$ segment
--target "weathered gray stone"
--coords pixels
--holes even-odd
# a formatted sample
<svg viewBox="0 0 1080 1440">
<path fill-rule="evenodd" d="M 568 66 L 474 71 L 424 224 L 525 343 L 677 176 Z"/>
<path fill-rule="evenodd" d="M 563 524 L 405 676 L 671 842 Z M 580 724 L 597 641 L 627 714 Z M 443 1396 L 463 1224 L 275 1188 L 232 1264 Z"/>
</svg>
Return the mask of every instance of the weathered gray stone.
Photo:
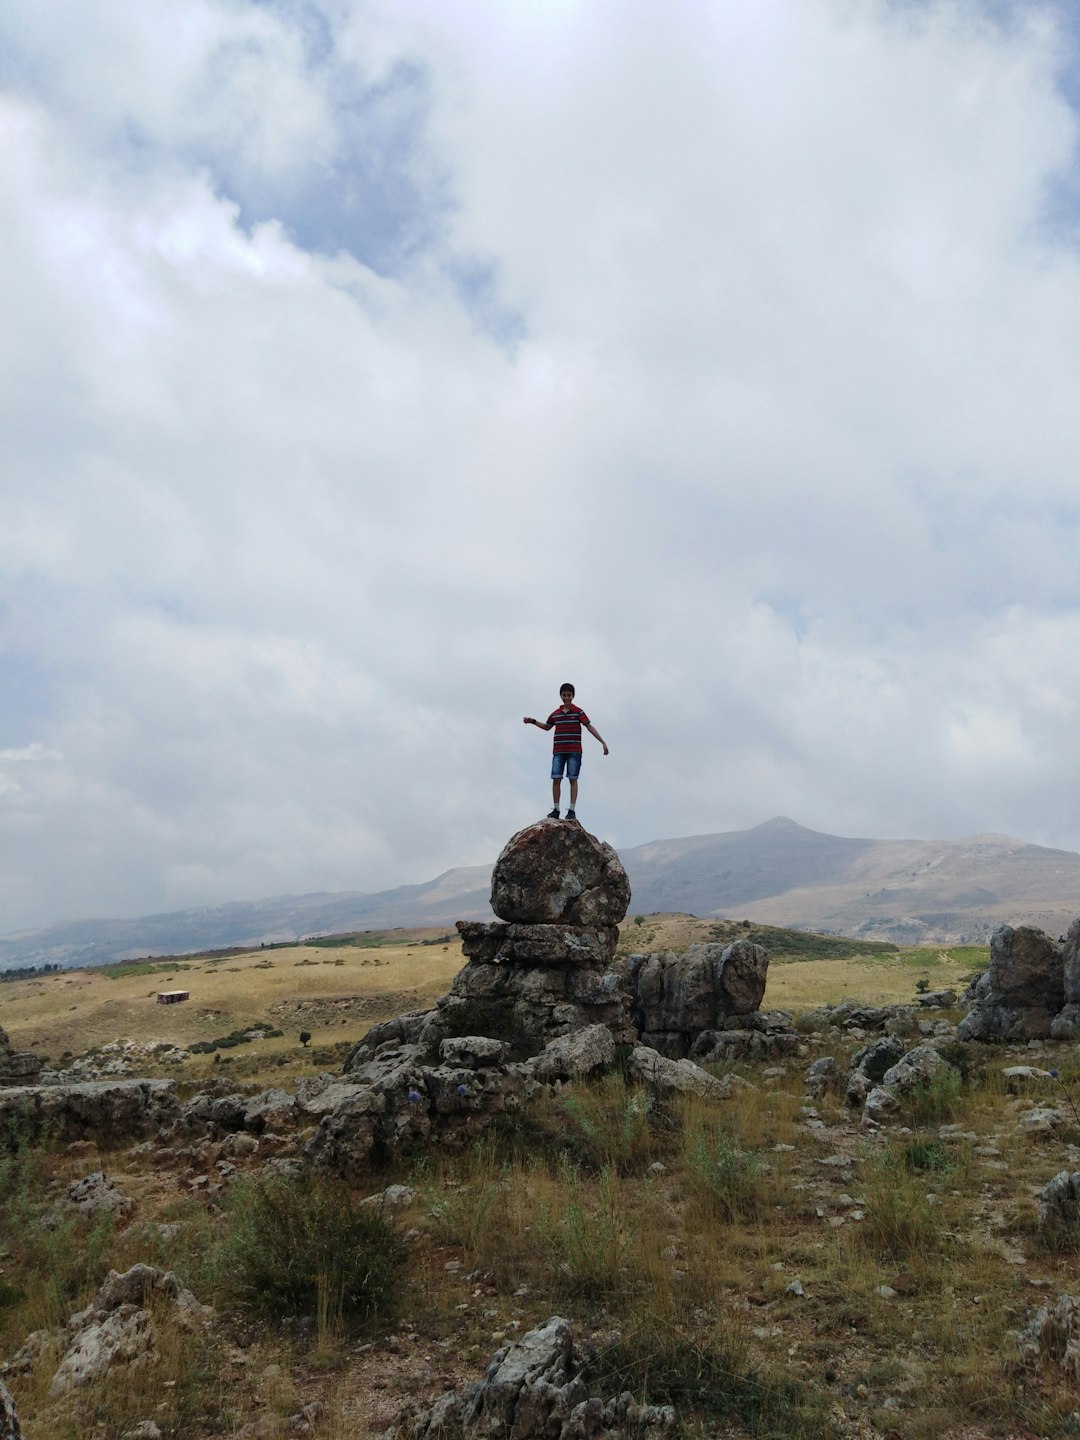
<svg viewBox="0 0 1080 1440">
<path fill-rule="evenodd" d="M 552 1040 L 537 1057 L 529 1063 L 528 1068 L 536 1079 L 548 1083 L 597 1074 L 608 1068 L 614 1062 L 616 1046 L 612 1033 L 606 1026 L 593 1025 Z"/>
<path fill-rule="evenodd" d="M 1049 1037 L 1053 1019 L 1062 1011 L 1064 1001 L 1063 961 L 1061 948 L 1042 931 L 1029 926 L 1013 927 L 1002 925 L 990 937 L 990 965 L 974 986 L 971 1010 L 957 1029 L 960 1040 L 1014 1040 Z"/>
<path fill-rule="evenodd" d="M 926 1043 L 915 1047 L 904 1055 L 884 1073 L 880 1085 L 872 1088 L 866 1097 L 862 1117 L 865 1123 L 881 1123 L 899 1108 L 900 1099 L 916 1090 L 920 1086 L 930 1084 L 936 1079 L 959 1074 L 931 1043 Z"/>
<path fill-rule="evenodd" d="M 486 963 L 514 962 L 530 966 L 557 966 L 576 965 L 595 968 L 608 966 L 615 953 L 619 933 L 616 925 L 599 925 L 589 926 L 560 923 L 513 924 L 502 922 L 458 921 L 456 927 L 461 937 L 463 951 L 468 959 Z"/>
<path fill-rule="evenodd" d="M 718 1100 L 728 1098 L 735 1087 L 729 1083 L 736 1078 L 729 1075 L 721 1081 L 687 1058 L 672 1059 L 648 1047 L 639 1045 L 634 1047 L 629 1057 L 628 1066 L 631 1074 L 662 1095 L 674 1093 L 694 1094 L 705 1098 Z"/>
<path fill-rule="evenodd" d="M 626 914 L 630 899 L 629 881 L 614 849 L 576 825 L 543 820 L 513 835 L 497 859 L 492 876 L 491 907 L 502 920 L 524 924 L 567 924 L 586 927 L 618 925 Z"/>
<path fill-rule="evenodd" d="M 21 1440 L 21 1430 L 16 1411 L 14 1400 L 6 1385 L 0 1379 L 0 1440 Z"/>
<path fill-rule="evenodd" d="M 1080 1005 L 1080 917 L 1069 927 L 1061 947 L 1063 990 L 1063 1000 L 1065 1005 Z"/>
<path fill-rule="evenodd" d="M 449 1037 L 441 1041 L 439 1047 L 440 1058 L 447 1065 L 458 1068 L 478 1068 L 502 1063 L 507 1059 L 509 1047 L 504 1041 L 482 1036 Z"/>
<path fill-rule="evenodd" d="M 99 1170 L 69 1184 L 67 1191 L 67 1198 L 81 1214 L 88 1218 L 103 1212 L 113 1215 L 116 1219 L 124 1219 L 133 1214 L 137 1203 Z"/>
<path fill-rule="evenodd" d="M 46 1134 L 65 1141 L 89 1137 L 114 1144 L 151 1135 L 177 1120 L 180 1110 L 177 1100 L 175 1082 L 166 1080 L 127 1079 L 111 1081 L 85 1082 L 71 1085 L 27 1086 L 0 1088 L 0 1128 L 15 1128 L 30 1140 Z"/>
<path fill-rule="evenodd" d="M 628 957 L 626 967 L 633 1017 L 638 1033 L 652 1045 L 674 1059 L 688 1054 L 699 1034 L 724 1030 L 727 1021 L 756 1012 L 764 993 L 769 957 L 761 947 L 744 940 L 725 946 L 713 943 L 691 945 L 682 956 L 669 951 Z"/>
<path fill-rule="evenodd" d="M 1080 1173 L 1062 1170 L 1048 1182 L 1040 1193 L 1037 1205 L 1037 1226 L 1047 1240 L 1057 1243 L 1080 1236 Z"/>
<path fill-rule="evenodd" d="M 856 1108 L 864 1103 L 870 1091 L 878 1084 L 882 1082 L 887 1071 L 900 1060 L 904 1053 L 904 1043 L 899 1037 L 887 1035 L 863 1047 L 852 1057 L 844 1102 L 851 1108 Z"/>
<path fill-rule="evenodd" d="M 180 1322 L 188 1327 L 212 1313 L 178 1282 L 176 1275 L 139 1263 L 121 1274 L 112 1270 L 87 1309 L 72 1316 L 61 1334 L 67 1348 L 50 1384 L 49 1395 L 56 1398 L 97 1379 L 118 1365 L 135 1366 L 143 1364 L 156 1344 L 156 1328 L 147 1306 L 154 1297 L 170 1301 Z"/>
<path fill-rule="evenodd" d="M 417 1408 L 405 1426 L 388 1434 L 412 1440 L 444 1440 L 451 1434 L 465 1440 L 630 1440 L 659 1440 L 673 1432 L 677 1420 L 673 1408 L 640 1405 L 628 1392 L 607 1400 L 591 1395 L 582 1373 L 582 1361 L 575 1348 L 569 1321 L 556 1316 L 518 1342 L 496 1352 L 484 1379 L 461 1396 L 448 1391 L 430 1406 Z"/>
<path fill-rule="evenodd" d="M 1074 1384 L 1080 1381 L 1080 1298 L 1069 1294 L 1062 1294 L 1039 1310 L 1023 1334 L 1021 1348 L 1027 1359 L 1034 1364 L 1048 1362 L 1056 1366 Z"/>
</svg>

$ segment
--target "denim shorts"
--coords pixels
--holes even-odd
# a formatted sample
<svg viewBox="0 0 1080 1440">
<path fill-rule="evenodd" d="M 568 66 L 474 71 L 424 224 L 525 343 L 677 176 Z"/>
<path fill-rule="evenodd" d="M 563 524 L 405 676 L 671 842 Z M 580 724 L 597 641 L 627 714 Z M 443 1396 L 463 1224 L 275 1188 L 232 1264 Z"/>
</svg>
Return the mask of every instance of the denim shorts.
<svg viewBox="0 0 1080 1440">
<path fill-rule="evenodd" d="M 582 752 L 564 752 L 553 754 L 551 776 L 552 780 L 562 778 L 564 767 L 567 779 L 574 780 L 578 778 L 581 766 Z"/>
</svg>

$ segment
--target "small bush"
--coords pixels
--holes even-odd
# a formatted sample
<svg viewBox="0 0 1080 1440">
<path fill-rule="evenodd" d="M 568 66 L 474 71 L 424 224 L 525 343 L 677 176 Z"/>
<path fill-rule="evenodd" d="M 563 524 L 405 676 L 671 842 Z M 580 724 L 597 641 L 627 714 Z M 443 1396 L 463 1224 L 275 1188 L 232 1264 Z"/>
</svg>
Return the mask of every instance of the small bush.
<svg viewBox="0 0 1080 1440">
<path fill-rule="evenodd" d="M 613 1075 L 594 1087 L 583 1087 L 561 1097 L 562 1116 L 570 1124 L 563 1132 L 563 1140 L 571 1156 L 598 1171 L 609 1167 L 624 1175 L 642 1171 L 655 1157 L 650 1127 L 650 1105 L 646 1093 L 640 1089 L 628 1089 L 620 1075 Z"/>
<path fill-rule="evenodd" d="M 936 1248 L 938 1243 L 938 1222 L 926 1197 L 924 1180 L 920 1179 L 914 1166 L 909 1165 L 906 1152 L 890 1149 L 875 1157 L 867 1166 L 863 1179 L 866 1207 L 865 1219 L 855 1232 L 862 1244 L 879 1258 L 903 1259 L 923 1251 Z M 922 1153 L 928 1153 L 933 1147 L 926 1146 Z"/>
<path fill-rule="evenodd" d="M 653 1324 L 619 1336 L 614 1342 L 598 1350 L 587 1364 L 583 1377 L 590 1389 L 611 1397 L 628 1391 L 646 1403 L 674 1405 L 682 1419 L 737 1422 L 753 1437 L 791 1437 L 796 1440 L 830 1436 L 834 1431 L 823 1409 L 806 1387 L 797 1381 L 775 1378 L 747 1365 L 745 1339 L 734 1332 L 706 1340 L 673 1328 Z M 700 1433 L 715 1434 L 711 1424 Z"/>
<path fill-rule="evenodd" d="M 732 1137 L 719 1129 L 710 1134 L 703 1130 L 694 1138 L 686 1158 L 687 1171 L 695 1197 L 709 1210 L 726 1221 L 756 1217 L 761 1213 L 766 1199 L 765 1166 L 759 1155 L 741 1148 Z"/>
<path fill-rule="evenodd" d="M 230 1231 L 218 1259 L 225 1294 L 247 1308 L 281 1320 L 314 1319 L 333 1327 L 365 1320 L 387 1307 L 394 1279 L 404 1263 L 404 1249 L 391 1224 L 375 1209 L 354 1207 L 344 1186 L 329 1178 L 307 1175 L 260 1177 L 235 1183 L 228 1204 Z"/>
<path fill-rule="evenodd" d="M 963 1086 L 962 1076 L 955 1068 L 942 1068 L 917 1085 L 904 1097 L 903 1106 L 911 1126 L 917 1129 L 951 1120 L 957 1112 Z"/>
</svg>

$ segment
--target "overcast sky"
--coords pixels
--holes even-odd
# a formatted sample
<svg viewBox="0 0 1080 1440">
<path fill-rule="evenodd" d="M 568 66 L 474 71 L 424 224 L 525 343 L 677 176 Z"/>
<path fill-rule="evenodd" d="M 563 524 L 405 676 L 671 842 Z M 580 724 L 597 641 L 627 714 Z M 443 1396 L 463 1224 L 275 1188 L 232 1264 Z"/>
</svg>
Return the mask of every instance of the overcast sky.
<svg viewBox="0 0 1080 1440">
<path fill-rule="evenodd" d="M 580 818 L 614 844 L 747 827 L 780 813 L 834 834 L 952 838 L 991 830 L 1080 850 L 1080 38 L 1070 4 L 828 0 L 57 0 L 8 0 L 0 14 L 0 933 L 74 916 L 129 915 L 307 890 L 377 890 L 492 858 L 509 835 L 549 808 L 549 738 L 520 720 L 549 713 L 568 678 L 612 753 L 586 736 Z"/>
</svg>

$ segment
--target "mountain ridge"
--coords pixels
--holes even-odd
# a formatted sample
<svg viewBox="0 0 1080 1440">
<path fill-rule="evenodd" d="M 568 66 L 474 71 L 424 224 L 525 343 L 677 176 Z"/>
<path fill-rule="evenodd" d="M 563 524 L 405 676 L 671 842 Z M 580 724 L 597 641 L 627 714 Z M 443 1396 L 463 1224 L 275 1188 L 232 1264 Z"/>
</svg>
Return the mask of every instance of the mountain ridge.
<svg viewBox="0 0 1080 1440">
<path fill-rule="evenodd" d="M 785 816 L 775 816 L 750 829 L 654 840 L 619 852 L 632 881 L 632 913 L 683 912 L 707 918 L 751 918 L 761 923 L 905 943 L 982 942 L 998 923 L 1033 924 L 1056 934 L 1080 913 L 1080 854 L 997 834 L 980 834 L 953 841 L 891 840 L 836 836 L 810 829 Z M 0 970 L 55 963 L 65 970 L 148 954 L 164 955 L 298 939 L 314 935 L 356 930 L 442 926 L 459 919 L 489 919 L 489 865 L 447 869 L 433 879 L 380 891 L 308 892 L 124 919 L 75 920 L 0 936 Z"/>
</svg>

